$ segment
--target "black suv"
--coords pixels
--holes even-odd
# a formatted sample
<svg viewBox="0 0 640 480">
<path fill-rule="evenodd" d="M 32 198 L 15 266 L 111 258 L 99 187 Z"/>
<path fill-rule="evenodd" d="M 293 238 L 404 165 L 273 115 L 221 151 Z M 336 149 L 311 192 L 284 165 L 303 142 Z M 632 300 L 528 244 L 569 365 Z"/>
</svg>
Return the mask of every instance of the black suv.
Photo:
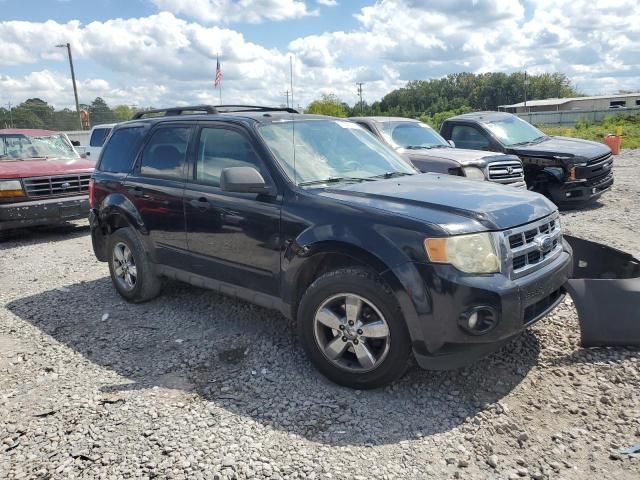
<svg viewBox="0 0 640 480">
<path fill-rule="evenodd" d="M 522 161 L 525 171 L 525 180 L 529 189 L 544 194 L 558 205 L 565 207 L 577 206 L 595 200 L 613 185 L 613 160 L 611 150 L 605 144 L 567 137 L 548 136 L 527 122 L 512 114 L 503 112 L 475 112 L 452 117 L 443 122 L 440 132 L 445 139 L 453 141 L 458 148 L 485 150 L 517 155 Z"/>
<path fill-rule="evenodd" d="M 424 368 L 453 368 L 470 362 L 498 348 L 555 307 L 564 297 L 564 284 L 572 267 L 572 254 L 562 238 L 557 208 L 542 195 L 448 175 L 422 174 L 355 123 L 329 117 L 299 114 L 293 110 L 261 107 L 208 106 L 176 108 L 136 115 L 133 120 L 116 126 L 104 146 L 90 188 L 92 241 L 97 258 L 108 263 L 114 287 L 127 301 L 146 301 L 160 293 L 163 277 L 178 279 L 276 309 L 296 321 L 302 345 L 317 368 L 336 383 L 358 388 L 371 388 L 389 383 L 404 373 L 411 351 Z"/>
</svg>

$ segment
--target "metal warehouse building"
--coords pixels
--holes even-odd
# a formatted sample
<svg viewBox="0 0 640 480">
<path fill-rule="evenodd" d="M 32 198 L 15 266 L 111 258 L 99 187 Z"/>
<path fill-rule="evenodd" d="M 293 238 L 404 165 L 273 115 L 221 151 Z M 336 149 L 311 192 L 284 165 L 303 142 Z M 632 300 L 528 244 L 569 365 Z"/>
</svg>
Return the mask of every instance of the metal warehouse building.
<svg viewBox="0 0 640 480">
<path fill-rule="evenodd" d="M 566 111 L 590 111 L 623 108 L 635 108 L 640 107 L 640 92 L 637 93 L 569 98 L 555 98 L 540 100 L 533 100 L 525 102 L 509 105 L 503 105 L 499 107 L 500 110 L 512 113 L 545 112 Z"/>
</svg>

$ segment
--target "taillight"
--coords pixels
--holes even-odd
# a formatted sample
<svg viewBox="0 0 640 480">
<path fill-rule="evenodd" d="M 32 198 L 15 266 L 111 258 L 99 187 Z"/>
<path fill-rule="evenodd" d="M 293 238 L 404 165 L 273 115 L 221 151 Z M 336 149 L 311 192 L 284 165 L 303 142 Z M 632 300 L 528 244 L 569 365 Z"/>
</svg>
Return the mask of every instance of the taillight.
<svg viewBox="0 0 640 480">
<path fill-rule="evenodd" d="M 94 178 L 90 178 L 89 185 L 89 205 L 92 210 L 94 208 L 95 200 L 95 182 Z"/>
</svg>

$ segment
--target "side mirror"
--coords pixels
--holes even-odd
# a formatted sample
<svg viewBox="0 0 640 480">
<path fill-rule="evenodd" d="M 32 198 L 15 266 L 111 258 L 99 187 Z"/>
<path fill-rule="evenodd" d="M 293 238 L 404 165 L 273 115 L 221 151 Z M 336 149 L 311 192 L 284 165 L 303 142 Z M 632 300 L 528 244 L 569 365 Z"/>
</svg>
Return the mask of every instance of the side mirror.
<svg viewBox="0 0 640 480">
<path fill-rule="evenodd" d="M 254 167 L 231 167 L 222 169 L 220 180 L 220 186 L 222 190 L 227 192 L 242 193 L 269 194 L 272 193 L 272 189 L 268 186 L 260 173 Z"/>
<path fill-rule="evenodd" d="M 448 140 L 448 142 L 450 145 L 450 146 L 455 148 L 455 142 L 452 140 Z"/>
</svg>

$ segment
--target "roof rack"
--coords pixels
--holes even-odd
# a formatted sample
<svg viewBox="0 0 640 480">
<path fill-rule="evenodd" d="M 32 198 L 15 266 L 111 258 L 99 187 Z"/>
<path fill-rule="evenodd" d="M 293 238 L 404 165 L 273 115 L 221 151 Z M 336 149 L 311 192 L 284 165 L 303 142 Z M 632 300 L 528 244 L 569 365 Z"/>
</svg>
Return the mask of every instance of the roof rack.
<svg viewBox="0 0 640 480">
<path fill-rule="evenodd" d="M 218 105 L 215 107 L 219 113 L 244 112 L 280 112 L 295 113 L 299 113 L 299 111 L 295 109 L 287 107 L 272 107 L 266 106 L 244 105 Z"/>
<path fill-rule="evenodd" d="M 155 109 L 136 112 L 132 118 L 132 120 L 140 119 L 149 116 L 178 116 L 187 113 L 189 114 L 197 112 L 201 114 L 211 114 L 245 112 L 277 112 L 300 113 L 296 110 L 288 107 L 275 107 L 248 105 L 197 105 L 195 106 L 186 106 L 172 107 L 160 109 Z"/>
<path fill-rule="evenodd" d="M 136 112 L 132 118 L 134 120 L 143 118 L 148 115 L 159 116 L 174 116 L 181 115 L 185 112 L 200 112 L 203 114 L 217 114 L 218 112 L 214 106 L 208 105 L 198 105 L 196 106 L 186 106 L 174 107 L 141 111 Z M 162 114 L 164 115 L 157 115 Z"/>
</svg>

